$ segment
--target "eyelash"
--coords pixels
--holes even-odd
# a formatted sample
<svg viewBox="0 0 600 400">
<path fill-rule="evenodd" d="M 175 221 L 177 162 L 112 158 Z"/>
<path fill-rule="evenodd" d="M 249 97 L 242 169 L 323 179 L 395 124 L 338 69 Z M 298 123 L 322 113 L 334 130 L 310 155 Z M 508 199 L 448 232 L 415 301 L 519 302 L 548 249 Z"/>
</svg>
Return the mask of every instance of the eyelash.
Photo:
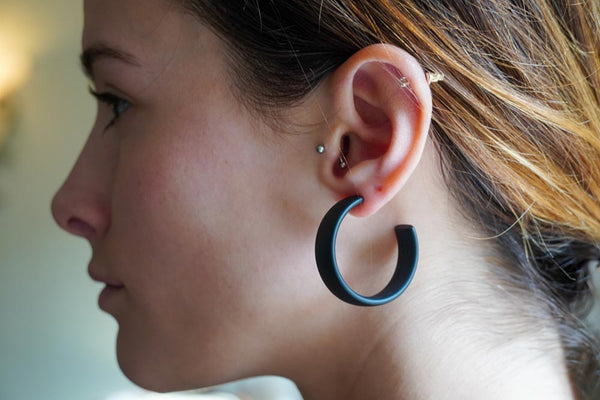
<svg viewBox="0 0 600 400">
<path fill-rule="evenodd" d="M 113 117 L 109 123 L 104 129 L 105 132 L 116 123 L 119 118 L 131 105 L 131 103 L 113 94 L 108 92 L 100 93 L 96 92 L 90 85 L 89 90 L 90 94 L 100 102 L 104 103 L 112 108 Z"/>
</svg>

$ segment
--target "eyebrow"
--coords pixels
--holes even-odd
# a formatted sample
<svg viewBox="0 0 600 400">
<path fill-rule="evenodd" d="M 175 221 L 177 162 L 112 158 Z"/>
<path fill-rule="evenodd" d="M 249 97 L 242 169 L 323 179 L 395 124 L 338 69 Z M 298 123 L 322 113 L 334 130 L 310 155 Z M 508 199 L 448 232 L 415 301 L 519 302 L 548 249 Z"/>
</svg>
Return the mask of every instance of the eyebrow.
<svg viewBox="0 0 600 400">
<path fill-rule="evenodd" d="M 101 59 L 106 58 L 117 60 L 133 66 L 140 67 L 140 64 L 133 55 L 122 50 L 103 44 L 96 44 L 85 49 L 80 56 L 80 60 L 81 66 L 85 74 L 89 79 L 93 79 L 93 67 L 95 63 Z"/>
</svg>

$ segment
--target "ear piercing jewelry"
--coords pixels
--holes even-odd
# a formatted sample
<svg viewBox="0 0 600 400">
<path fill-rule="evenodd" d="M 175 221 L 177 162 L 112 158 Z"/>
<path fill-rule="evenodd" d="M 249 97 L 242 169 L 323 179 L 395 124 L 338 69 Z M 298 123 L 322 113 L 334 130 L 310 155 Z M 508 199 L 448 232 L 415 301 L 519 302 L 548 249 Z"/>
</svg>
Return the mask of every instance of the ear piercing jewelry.
<svg viewBox="0 0 600 400">
<path fill-rule="evenodd" d="M 445 79 L 445 75 L 443 73 L 439 72 L 425 72 L 427 83 L 430 84 L 437 82 L 443 81 Z"/>
<path fill-rule="evenodd" d="M 433 83 L 443 81 L 445 78 L 444 74 L 439 72 L 425 72 L 426 82 L 430 85 Z M 407 78 L 406 77 L 402 77 L 399 81 L 399 86 L 403 88 L 410 86 L 410 84 Z"/>
<path fill-rule="evenodd" d="M 336 297 L 343 301 L 356 306 L 377 306 L 391 302 L 404 292 L 411 282 L 416 270 L 418 258 L 418 241 L 415 228 L 409 225 L 402 225 L 396 226 L 395 231 L 398 243 L 398 259 L 396 269 L 392 278 L 385 288 L 377 294 L 370 297 L 364 296 L 356 292 L 344 281 L 337 264 L 335 247 L 338 230 L 344 217 L 355 207 L 363 202 L 363 198 L 359 196 L 351 196 L 337 203 L 325 216 L 318 229 L 315 247 L 316 262 L 320 276 L 327 287 Z"/>
<path fill-rule="evenodd" d="M 347 164 L 343 155 L 340 155 L 338 158 L 338 163 L 340 167 L 340 168 L 345 169 L 347 166 Z M 320 154 L 324 154 L 326 150 L 326 149 L 324 145 L 317 145 L 315 149 L 316 149 L 316 152 Z"/>
<path fill-rule="evenodd" d="M 365 200 L 360 196 L 352 196 L 342 200 L 332 207 L 321 222 L 316 236 L 315 251 L 316 261 L 319 273 L 324 283 L 333 294 L 343 301 L 356 306 L 376 306 L 388 303 L 395 299 L 403 293 L 411 282 L 416 270 L 418 258 L 418 241 L 416 231 L 412 225 L 401 225 L 394 227 L 398 243 L 398 257 L 397 266 L 392 278 L 386 287 L 379 293 L 370 297 L 364 296 L 356 292 L 344 281 L 337 264 L 335 247 L 338 230 L 344 217 L 355 207 L 361 204 Z M 320 154 L 325 153 L 325 145 L 318 145 L 315 150 Z M 345 168 L 346 164 L 340 155 L 339 160 L 340 168 Z"/>
</svg>

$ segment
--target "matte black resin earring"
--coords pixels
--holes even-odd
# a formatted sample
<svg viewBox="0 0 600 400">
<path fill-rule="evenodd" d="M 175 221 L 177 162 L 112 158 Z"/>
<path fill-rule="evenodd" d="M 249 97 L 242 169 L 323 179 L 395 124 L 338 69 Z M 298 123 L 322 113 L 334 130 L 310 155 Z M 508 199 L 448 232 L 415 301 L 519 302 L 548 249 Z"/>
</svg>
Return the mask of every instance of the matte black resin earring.
<svg viewBox="0 0 600 400">
<path fill-rule="evenodd" d="M 415 228 L 410 225 L 401 225 L 394 227 L 398 242 L 398 260 L 396 269 L 390 281 L 382 291 L 371 297 L 364 296 L 356 292 L 346 283 L 341 275 L 337 264 L 335 248 L 338 230 L 344 217 L 355 207 L 363 202 L 363 198 L 359 196 L 351 196 L 337 203 L 325 216 L 317 232 L 315 251 L 317 266 L 322 279 L 325 284 L 332 293 L 340 299 L 348 303 L 358 306 L 376 306 L 388 303 L 395 299 L 403 293 L 411 282 L 416 270 L 418 258 L 418 241 Z"/>
</svg>

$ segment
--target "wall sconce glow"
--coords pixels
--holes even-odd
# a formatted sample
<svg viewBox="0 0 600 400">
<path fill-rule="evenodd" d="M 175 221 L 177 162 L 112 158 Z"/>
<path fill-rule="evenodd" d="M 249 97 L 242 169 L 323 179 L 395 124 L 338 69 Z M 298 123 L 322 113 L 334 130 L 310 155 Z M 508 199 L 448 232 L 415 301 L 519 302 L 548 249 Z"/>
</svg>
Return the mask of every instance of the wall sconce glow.
<svg viewBox="0 0 600 400">
<path fill-rule="evenodd" d="M 0 29 L 0 149 L 9 131 L 12 111 L 11 97 L 14 93 L 27 79 L 30 73 L 31 65 L 31 61 L 26 48 L 18 43 L 17 39 L 19 32 L 6 32 Z"/>
</svg>

